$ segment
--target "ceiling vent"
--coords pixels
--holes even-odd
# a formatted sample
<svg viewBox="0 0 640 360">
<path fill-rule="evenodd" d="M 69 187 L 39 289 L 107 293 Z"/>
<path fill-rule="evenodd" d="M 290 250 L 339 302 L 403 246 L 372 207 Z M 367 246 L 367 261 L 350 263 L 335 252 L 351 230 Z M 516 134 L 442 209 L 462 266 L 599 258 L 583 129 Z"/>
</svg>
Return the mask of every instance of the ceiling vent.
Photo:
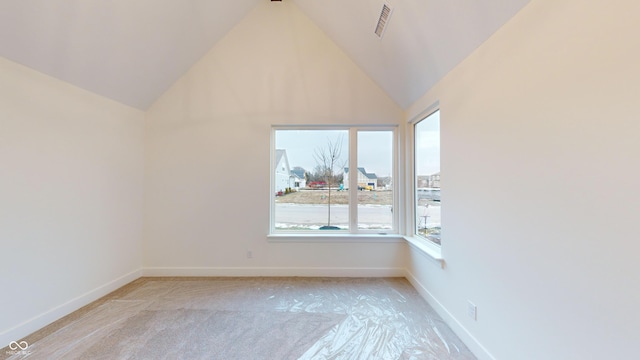
<svg viewBox="0 0 640 360">
<path fill-rule="evenodd" d="M 375 33 L 380 39 L 382 38 L 389 20 L 391 16 L 393 10 L 391 6 L 387 3 L 384 3 L 381 12 L 375 31 Z"/>
</svg>

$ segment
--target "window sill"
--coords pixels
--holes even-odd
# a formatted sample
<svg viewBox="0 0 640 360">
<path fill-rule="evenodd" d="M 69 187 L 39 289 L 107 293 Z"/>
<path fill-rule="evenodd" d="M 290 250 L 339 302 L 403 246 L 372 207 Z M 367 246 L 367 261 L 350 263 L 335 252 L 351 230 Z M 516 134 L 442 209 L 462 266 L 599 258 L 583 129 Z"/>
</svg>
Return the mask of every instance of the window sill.
<svg viewBox="0 0 640 360">
<path fill-rule="evenodd" d="M 404 238 L 412 248 L 428 256 L 442 265 L 444 264 L 444 259 L 442 256 L 440 247 L 426 240 L 415 237 L 405 236 L 402 238 Z"/>
<path fill-rule="evenodd" d="M 404 236 L 397 234 L 356 234 L 342 233 L 338 234 L 308 233 L 303 234 L 287 233 L 279 233 L 277 234 L 270 234 L 266 237 L 268 242 L 277 243 L 397 243 L 402 242 Z"/>
</svg>

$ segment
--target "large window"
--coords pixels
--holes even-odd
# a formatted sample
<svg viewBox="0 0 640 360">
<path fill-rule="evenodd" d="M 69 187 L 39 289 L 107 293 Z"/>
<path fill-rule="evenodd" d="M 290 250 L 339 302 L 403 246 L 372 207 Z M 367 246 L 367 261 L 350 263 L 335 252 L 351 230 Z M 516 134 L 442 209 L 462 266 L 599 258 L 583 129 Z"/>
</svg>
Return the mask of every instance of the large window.
<svg viewBox="0 0 640 360">
<path fill-rule="evenodd" d="M 441 244 L 441 216 L 440 177 L 440 111 L 435 111 L 414 125 L 414 150 L 415 164 L 414 169 L 415 179 L 415 235 L 427 239 L 437 244 Z"/>
<path fill-rule="evenodd" d="M 314 128 L 274 127 L 273 132 L 272 176 L 273 196 L 271 230 L 275 233 L 291 232 L 346 233 L 380 233 L 397 232 L 396 219 L 393 209 L 395 202 L 394 190 L 396 137 L 395 128 Z"/>
</svg>

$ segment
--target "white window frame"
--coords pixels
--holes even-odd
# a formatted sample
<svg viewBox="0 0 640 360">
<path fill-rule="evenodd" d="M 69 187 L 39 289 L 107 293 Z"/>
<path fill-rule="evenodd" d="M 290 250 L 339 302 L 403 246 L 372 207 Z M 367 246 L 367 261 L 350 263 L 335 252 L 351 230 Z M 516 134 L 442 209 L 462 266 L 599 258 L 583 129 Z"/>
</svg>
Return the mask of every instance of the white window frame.
<svg viewBox="0 0 640 360">
<path fill-rule="evenodd" d="M 349 158 L 347 166 L 351 169 L 357 169 L 357 136 L 359 131 L 391 131 L 393 135 L 392 173 L 393 181 L 392 187 L 393 195 L 392 207 L 393 211 L 392 218 L 392 229 L 383 231 L 379 230 L 358 229 L 357 206 L 357 199 L 358 191 L 349 191 L 349 230 L 275 230 L 275 192 L 270 191 L 269 237 L 274 237 L 291 235 L 296 236 L 328 236 L 333 237 L 383 235 L 399 236 L 399 194 L 398 190 L 399 178 L 399 170 L 398 166 L 400 149 L 398 125 L 311 125 L 273 125 L 271 130 L 270 153 L 270 189 L 274 189 L 275 173 L 275 154 L 276 150 L 275 137 L 276 132 L 280 130 L 347 130 L 349 138 Z M 357 176 L 349 176 L 349 189 L 358 189 Z"/>
<path fill-rule="evenodd" d="M 442 246 L 442 237 L 440 245 L 418 234 L 417 210 L 418 200 L 417 192 L 418 184 L 416 169 L 416 139 L 415 128 L 418 123 L 439 111 L 441 115 L 442 113 L 439 102 L 435 102 L 409 121 L 409 128 L 408 135 L 410 147 L 410 168 L 408 172 L 411 176 L 410 180 L 411 184 L 411 208 L 407 210 L 409 215 L 410 237 L 409 241 L 422 246 L 426 245 L 430 249 L 426 252 L 437 259 L 441 259 L 440 250 Z"/>
</svg>

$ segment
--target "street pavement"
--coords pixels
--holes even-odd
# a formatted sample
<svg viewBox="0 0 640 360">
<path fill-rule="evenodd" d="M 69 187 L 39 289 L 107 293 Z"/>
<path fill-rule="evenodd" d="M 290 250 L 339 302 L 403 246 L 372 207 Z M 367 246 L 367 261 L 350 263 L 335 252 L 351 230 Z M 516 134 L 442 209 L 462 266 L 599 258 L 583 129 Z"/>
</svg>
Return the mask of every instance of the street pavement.
<svg viewBox="0 0 640 360">
<path fill-rule="evenodd" d="M 321 226 L 327 224 L 327 205 L 313 204 L 297 204 L 275 203 L 275 223 L 287 226 L 295 225 L 310 226 Z M 359 227 L 366 228 L 387 229 L 392 227 L 393 217 L 392 207 L 389 205 L 362 205 L 358 207 L 358 219 Z M 439 224 L 440 220 L 440 207 L 428 206 L 430 207 L 419 206 L 417 215 L 419 221 L 419 225 L 423 225 L 426 219 L 427 225 Z M 331 225 L 346 227 L 348 224 L 348 205 L 331 205 Z"/>
</svg>

